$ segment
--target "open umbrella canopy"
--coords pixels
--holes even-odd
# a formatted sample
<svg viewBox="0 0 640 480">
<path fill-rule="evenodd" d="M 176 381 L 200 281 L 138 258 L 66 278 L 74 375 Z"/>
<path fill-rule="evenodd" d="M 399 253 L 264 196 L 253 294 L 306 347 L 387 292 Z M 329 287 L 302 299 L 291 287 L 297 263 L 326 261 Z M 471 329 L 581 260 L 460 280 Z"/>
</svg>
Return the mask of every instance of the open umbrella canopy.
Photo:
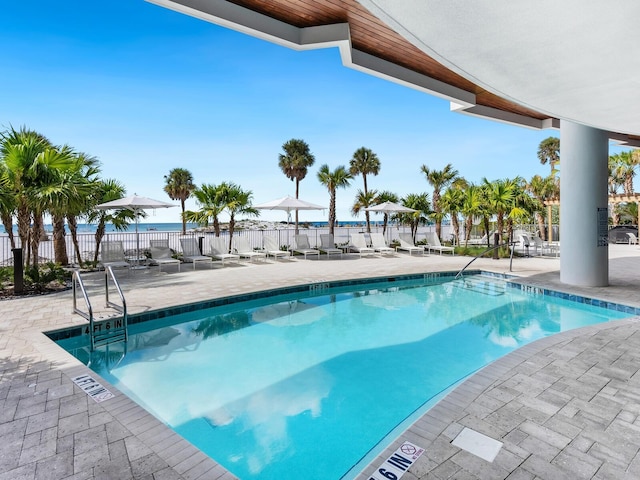
<svg viewBox="0 0 640 480">
<path fill-rule="evenodd" d="M 173 207 L 176 205 L 144 197 L 138 196 L 134 194 L 133 196 L 124 197 L 113 201 L 103 203 L 96 206 L 95 208 L 102 210 L 120 210 L 125 209 L 130 210 L 135 214 L 136 252 L 136 263 L 140 256 L 138 225 L 138 217 L 143 211 L 148 209 L 167 208 Z"/>
<path fill-rule="evenodd" d="M 286 196 L 279 199 L 252 206 L 257 209 L 274 210 L 283 210 L 289 213 L 289 212 L 297 210 L 323 210 L 325 207 L 288 196 Z"/>
<path fill-rule="evenodd" d="M 416 210 L 399 204 L 394 202 L 387 201 L 383 203 L 370 207 L 365 208 L 365 210 L 374 212 L 389 213 L 405 213 L 416 212 Z"/>
<path fill-rule="evenodd" d="M 176 205 L 140 196 L 134 195 L 112 201 L 100 204 L 95 207 L 98 209 L 106 210 L 115 209 L 127 209 L 137 213 L 146 209 L 167 208 L 173 207 Z"/>
</svg>

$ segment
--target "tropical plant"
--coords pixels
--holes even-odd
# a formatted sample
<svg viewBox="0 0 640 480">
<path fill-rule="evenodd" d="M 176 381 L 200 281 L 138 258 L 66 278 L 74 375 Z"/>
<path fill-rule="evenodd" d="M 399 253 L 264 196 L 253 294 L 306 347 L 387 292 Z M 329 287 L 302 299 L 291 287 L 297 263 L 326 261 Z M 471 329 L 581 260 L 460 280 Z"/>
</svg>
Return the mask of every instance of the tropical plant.
<svg viewBox="0 0 640 480">
<path fill-rule="evenodd" d="M 188 221 L 207 227 L 211 221 L 214 228 L 214 233 L 216 237 L 220 237 L 220 229 L 219 216 L 223 211 L 226 205 L 222 196 L 223 192 L 223 188 L 221 185 L 203 184 L 192 192 L 196 202 L 201 208 L 197 211 L 185 211 L 184 218 Z"/>
<path fill-rule="evenodd" d="M 295 199 L 299 198 L 299 184 L 306 176 L 309 167 L 313 165 L 315 161 L 315 156 L 311 153 L 309 145 L 303 140 L 299 139 L 291 139 L 283 144 L 282 148 L 284 153 L 279 154 L 279 166 L 287 178 L 295 182 Z M 299 222 L 298 210 L 295 211 L 295 232 L 298 233 L 298 220 Z"/>
<path fill-rule="evenodd" d="M 440 204 L 443 213 L 448 214 L 451 220 L 451 224 L 453 231 L 454 245 L 460 245 L 459 235 L 460 229 L 459 220 L 458 216 L 463 207 L 464 199 L 464 195 L 463 184 L 459 184 L 458 186 L 454 185 L 447 188 L 440 199 Z"/>
<path fill-rule="evenodd" d="M 350 161 L 350 172 L 353 176 L 362 175 L 364 187 L 363 193 L 365 198 L 368 198 L 369 194 L 367 182 L 367 175 L 378 175 L 380 168 L 380 161 L 376 154 L 370 149 L 362 147 L 355 151 Z M 370 216 L 369 212 L 365 210 L 365 215 L 367 232 L 371 233 L 370 220 Z M 366 206 L 372 206 L 370 204 Z"/>
<path fill-rule="evenodd" d="M 534 175 L 526 186 L 526 190 L 539 202 L 534 206 L 536 207 L 533 212 L 536 222 L 538 225 L 538 230 L 541 238 L 548 238 L 545 234 L 545 209 L 543 208 L 546 201 L 557 198 L 559 194 L 559 190 L 556 177 L 552 175 L 545 177 L 538 175 Z"/>
<path fill-rule="evenodd" d="M 463 191 L 463 195 L 462 202 L 460 206 L 460 211 L 465 219 L 465 248 L 468 247 L 468 243 L 471 234 L 473 223 L 475 218 L 486 216 L 486 212 L 485 205 L 483 201 L 483 193 L 481 188 L 470 183 Z M 487 230 L 487 246 L 489 246 L 489 236 Z"/>
<path fill-rule="evenodd" d="M 401 200 L 403 205 L 409 208 L 416 210 L 417 212 L 400 214 L 400 218 L 404 221 L 402 222 L 410 224 L 412 238 L 415 243 L 418 226 L 427 222 L 427 217 L 432 214 L 428 193 L 421 193 L 419 194 L 409 194 Z"/>
<path fill-rule="evenodd" d="M 455 181 L 458 176 L 458 171 L 453 168 L 451 164 L 447 164 L 442 170 L 429 169 L 426 165 L 421 165 L 421 171 L 426 177 L 427 182 L 433 187 L 432 206 L 433 212 L 432 216 L 435 221 L 436 227 L 436 233 L 439 239 L 441 236 L 441 225 L 445 214 L 443 212 L 440 203 L 441 191 Z"/>
<path fill-rule="evenodd" d="M 497 229 L 501 236 L 504 234 L 504 224 L 505 216 L 508 215 L 512 208 L 514 196 L 514 185 L 508 180 L 496 180 L 491 182 L 484 178 L 483 181 L 486 193 L 486 200 L 491 213 L 496 215 L 497 219 Z"/>
<path fill-rule="evenodd" d="M 383 203 L 388 202 L 399 203 L 399 197 L 394 193 L 386 190 L 379 193 L 374 200 L 375 205 Z M 390 217 L 388 212 L 383 212 L 383 236 L 386 232 L 386 230 Z"/>
<path fill-rule="evenodd" d="M 357 217 L 361 211 L 368 213 L 367 208 L 374 205 L 377 197 L 377 191 L 373 190 L 366 193 L 362 190 L 358 190 L 353 204 L 351 210 L 352 215 Z"/>
<path fill-rule="evenodd" d="M 9 189 L 14 195 L 14 202 L 18 225 L 18 233 L 22 245 L 28 249 L 24 256 L 26 265 L 37 265 L 39 245 L 44 232 L 44 225 L 43 216 L 48 206 L 42 201 L 42 194 L 56 180 L 59 172 L 72 168 L 74 162 L 72 151 L 69 147 L 56 147 L 45 137 L 37 132 L 23 127 L 18 130 L 12 128 L 0 134 L 0 161 L 3 165 L 3 173 Z"/>
<path fill-rule="evenodd" d="M 537 153 L 538 158 L 541 164 L 545 165 L 549 163 L 551 170 L 551 174 L 553 175 L 557 172 L 556 167 L 560 160 L 560 139 L 556 137 L 548 137 L 540 142 Z"/>
<path fill-rule="evenodd" d="M 132 211 L 127 209 L 115 210 L 100 210 L 95 208 L 96 205 L 116 200 L 125 196 L 126 191 L 124 186 L 116 180 L 112 179 L 108 179 L 99 181 L 94 193 L 92 200 L 92 207 L 87 214 L 87 219 L 89 223 L 97 223 L 96 230 L 94 236 L 96 245 L 93 260 L 94 264 L 98 262 L 98 257 L 101 243 L 106 231 L 106 224 L 111 223 L 117 231 L 123 231 L 127 230 L 131 220 L 135 219 L 135 215 Z"/>
<path fill-rule="evenodd" d="M 336 192 L 337 188 L 347 188 L 350 184 L 350 180 L 353 178 L 349 171 L 343 166 L 338 166 L 332 171 L 330 171 L 328 165 L 324 164 L 320 168 L 317 174 L 319 182 L 327 188 L 330 194 L 329 215 L 329 233 L 333 234 L 336 221 Z"/>
<path fill-rule="evenodd" d="M 230 217 L 229 224 L 229 251 L 231 251 L 232 245 L 232 240 L 234 232 L 236 215 L 242 214 L 252 216 L 259 216 L 259 211 L 252 207 L 252 192 L 248 190 L 244 190 L 238 185 L 231 182 L 224 182 L 220 184 L 221 194 L 221 199 L 224 206 Z"/>
<path fill-rule="evenodd" d="M 175 168 L 170 170 L 169 174 L 164 176 L 165 183 L 164 190 L 171 199 L 180 201 L 181 208 L 182 230 L 182 235 L 186 235 L 185 201 L 189 198 L 196 187 L 193 182 L 193 177 L 190 171 L 183 168 Z"/>
</svg>

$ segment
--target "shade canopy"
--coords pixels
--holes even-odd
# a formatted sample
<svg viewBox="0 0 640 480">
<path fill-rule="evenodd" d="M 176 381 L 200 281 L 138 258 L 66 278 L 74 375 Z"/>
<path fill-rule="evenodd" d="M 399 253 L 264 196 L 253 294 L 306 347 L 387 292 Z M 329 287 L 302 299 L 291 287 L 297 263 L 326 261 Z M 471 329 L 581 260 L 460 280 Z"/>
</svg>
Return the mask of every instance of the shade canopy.
<svg viewBox="0 0 640 480">
<path fill-rule="evenodd" d="M 394 202 L 387 201 L 383 203 L 370 207 L 365 208 L 366 211 L 374 212 L 387 213 L 407 213 L 416 212 L 417 210 L 404 206 Z"/>
<path fill-rule="evenodd" d="M 288 213 L 292 211 L 301 210 L 323 210 L 325 207 L 298 199 L 290 196 L 286 196 L 279 199 L 256 205 L 253 205 L 254 208 L 268 210 L 282 210 Z"/>
<path fill-rule="evenodd" d="M 140 196 L 133 195 L 97 205 L 96 208 L 101 210 L 120 209 L 127 209 L 137 213 L 147 209 L 166 208 L 174 207 L 176 205 Z"/>
</svg>

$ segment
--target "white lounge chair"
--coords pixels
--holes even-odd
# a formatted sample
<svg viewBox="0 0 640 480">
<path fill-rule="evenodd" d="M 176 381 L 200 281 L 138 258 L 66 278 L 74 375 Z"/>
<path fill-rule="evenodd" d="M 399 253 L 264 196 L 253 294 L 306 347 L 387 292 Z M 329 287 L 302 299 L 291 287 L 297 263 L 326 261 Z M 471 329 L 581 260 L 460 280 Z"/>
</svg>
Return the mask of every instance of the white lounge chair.
<svg viewBox="0 0 640 480">
<path fill-rule="evenodd" d="M 266 261 L 266 254 L 263 252 L 254 250 L 250 245 L 247 239 L 239 236 L 234 238 L 234 252 L 242 258 L 248 258 L 251 262 L 260 260 Z"/>
<path fill-rule="evenodd" d="M 178 265 L 178 273 L 180 270 L 181 260 L 172 257 L 172 252 L 169 246 L 168 240 L 151 240 L 150 242 L 151 264 L 159 265 L 159 272 L 162 272 L 162 265 Z"/>
<path fill-rule="evenodd" d="M 383 234 L 378 232 L 379 233 L 371 233 L 370 235 L 371 241 L 371 245 L 373 249 L 381 254 L 394 254 L 395 250 L 387 246 L 384 238 Z"/>
<path fill-rule="evenodd" d="M 399 233 L 399 241 L 400 245 L 396 247 L 396 251 L 401 250 L 408 251 L 411 256 L 415 252 L 424 255 L 425 251 L 425 248 L 421 246 L 416 246 L 413 241 L 411 234 L 403 233 Z"/>
<path fill-rule="evenodd" d="M 453 256 L 455 253 L 455 247 L 445 246 L 441 245 L 440 241 L 436 233 L 437 232 L 427 232 L 426 236 L 427 242 L 427 248 L 430 254 L 432 250 L 436 251 L 440 251 L 441 256 L 443 252 L 450 252 Z"/>
<path fill-rule="evenodd" d="M 375 250 L 367 245 L 366 239 L 363 233 L 360 233 L 351 235 L 350 249 L 355 251 L 360 254 L 360 258 L 364 255 L 371 255 L 375 254 Z"/>
<path fill-rule="evenodd" d="M 105 267 L 110 266 L 113 268 L 127 268 L 130 272 L 131 264 L 126 260 L 122 241 L 103 241 L 101 244 L 101 259 L 100 263 Z"/>
<path fill-rule="evenodd" d="M 341 248 L 336 248 L 333 234 L 320 234 L 321 246 L 320 244 L 319 250 L 327 255 L 328 259 L 332 254 L 339 254 L 341 258 L 343 253 Z"/>
<path fill-rule="evenodd" d="M 296 247 L 293 251 L 295 253 L 299 253 L 303 255 L 306 260 L 307 255 L 316 255 L 319 260 L 320 251 L 316 249 L 311 248 L 307 234 L 299 234 L 294 236 Z"/>
<path fill-rule="evenodd" d="M 202 255 L 199 248 L 197 238 L 184 238 L 180 239 L 183 255 L 182 260 L 186 263 L 192 263 L 194 271 L 196 268 L 196 263 L 208 263 L 211 269 L 213 266 L 212 258 L 208 256 Z"/>
<path fill-rule="evenodd" d="M 225 239 L 221 237 L 212 237 L 209 242 L 210 248 L 210 252 L 209 254 L 213 259 L 220 260 L 224 267 L 225 261 L 233 261 L 235 260 L 238 264 L 240 261 L 240 256 L 236 254 L 230 253 L 229 254 Z"/>
<path fill-rule="evenodd" d="M 277 239 L 273 236 L 265 235 L 263 238 L 264 253 L 268 256 L 272 256 L 276 259 L 281 258 L 290 258 L 290 252 L 281 250 L 279 247 Z"/>
<path fill-rule="evenodd" d="M 629 238 L 628 243 L 637 245 L 638 243 L 638 239 L 634 233 L 632 233 L 628 232 L 627 235 Z"/>
</svg>

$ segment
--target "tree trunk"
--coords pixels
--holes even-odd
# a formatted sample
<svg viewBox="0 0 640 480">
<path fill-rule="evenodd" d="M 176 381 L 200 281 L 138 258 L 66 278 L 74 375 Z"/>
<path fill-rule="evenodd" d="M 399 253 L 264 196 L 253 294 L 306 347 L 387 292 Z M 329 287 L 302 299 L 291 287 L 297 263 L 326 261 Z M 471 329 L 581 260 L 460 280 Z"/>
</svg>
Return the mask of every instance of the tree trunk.
<svg viewBox="0 0 640 480">
<path fill-rule="evenodd" d="M 388 221 L 389 216 L 388 213 L 384 213 L 383 216 L 383 237 L 386 233 L 386 232 Z"/>
<path fill-rule="evenodd" d="M 295 213 L 295 234 L 297 235 L 299 232 L 298 221 L 299 223 L 299 212 L 296 208 Z M 299 180 L 296 176 L 296 199 L 300 198 L 299 197 Z"/>
<path fill-rule="evenodd" d="M 489 229 L 490 228 L 489 223 L 489 217 L 485 215 L 483 217 L 483 221 L 485 229 L 485 231 L 487 239 L 487 248 L 490 248 L 492 240 Z"/>
<path fill-rule="evenodd" d="M 182 234 L 183 236 L 186 235 L 186 227 L 185 208 L 185 201 L 182 197 L 181 200 L 181 204 L 182 216 L 181 214 L 182 220 Z"/>
<path fill-rule="evenodd" d="M 545 234 L 545 223 L 543 215 L 539 212 L 535 212 L 535 214 L 536 220 L 538 224 L 539 236 L 543 240 L 547 238 Z"/>
<path fill-rule="evenodd" d="M 73 244 L 78 265 L 81 266 L 83 262 L 81 257 L 81 253 L 77 233 L 77 218 L 73 215 L 68 215 L 67 220 L 70 231 Z"/>
<path fill-rule="evenodd" d="M 16 248 L 15 240 L 13 232 L 13 226 L 12 215 L 4 212 L 1 216 L 3 225 L 10 241 L 11 248 L 14 249 Z"/>
<path fill-rule="evenodd" d="M 336 193 L 335 189 L 330 192 L 330 196 L 329 219 L 329 234 L 334 235 L 334 229 L 336 213 Z"/>
<path fill-rule="evenodd" d="M 34 212 L 33 224 L 32 229 L 31 240 L 31 244 L 32 266 L 37 267 L 39 263 L 39 246 L 41 239 L 44 234 L 43 218 L 41 213 Z"/>
<path fill-rule="evenodd" d="M 229 229 L 229 244 L 228 248 L 230 253 L 232 250 L 232 240 L 234 231 L 235 223 L 235 219 L 233 213 L 231 216 L 230 214 Z"/>
<path fill-rule="evenodd" d="M 64 219 L 64 215 L 52 215 L 53 231 L 54 254 L 55 262 L 65 266 L 69 264 L 69 261 L 66 249 L 65 228 Z"/>
<path fill-rule="evenodd" d="M 93 259 L 94 264 L 98 264 L 98 258 L 100 249 L 100 245 L 103 238 L 105 234 L 105 229 L 106 231 L 104 220 L 101 219 L 98 224 L 94 236 L 96 244 L 94 255 L 94 261 Z"/>
<path fill-rule="evenodd" d="M 466 217 L 465 222 L 465 248 L 469 247 L 468 246 L 468 242 L 470 238 L 472 228 L 473 224 L 473 215 L 470 215 Z"/>
<path fill-rule="evenodd" d="M 459 239 L 459 223 L 457 213 L 456 214 L 455 212 L 451 214 L 452 224 L 454 231 L 454 239 L 455 245 L 459 245 L 460 244 Z"/>
<path fill-rule="evenodd" d="M 31 217 L 31 213 L 26 205 L 20 204 L 17 211 L 18 229 L 18 233 L 23 251 L 23 261 L 27 268 L 30 264 L 29 245 L 29 240 Z"/>
<path fill-rule="evenodd" d="M 213 223 L 215 236 L 218 237 L 220 236 L 220 226 L 219 221 L 217 216 L 216 216 L 214 217 L 213 218 Z"/>
</svg>

